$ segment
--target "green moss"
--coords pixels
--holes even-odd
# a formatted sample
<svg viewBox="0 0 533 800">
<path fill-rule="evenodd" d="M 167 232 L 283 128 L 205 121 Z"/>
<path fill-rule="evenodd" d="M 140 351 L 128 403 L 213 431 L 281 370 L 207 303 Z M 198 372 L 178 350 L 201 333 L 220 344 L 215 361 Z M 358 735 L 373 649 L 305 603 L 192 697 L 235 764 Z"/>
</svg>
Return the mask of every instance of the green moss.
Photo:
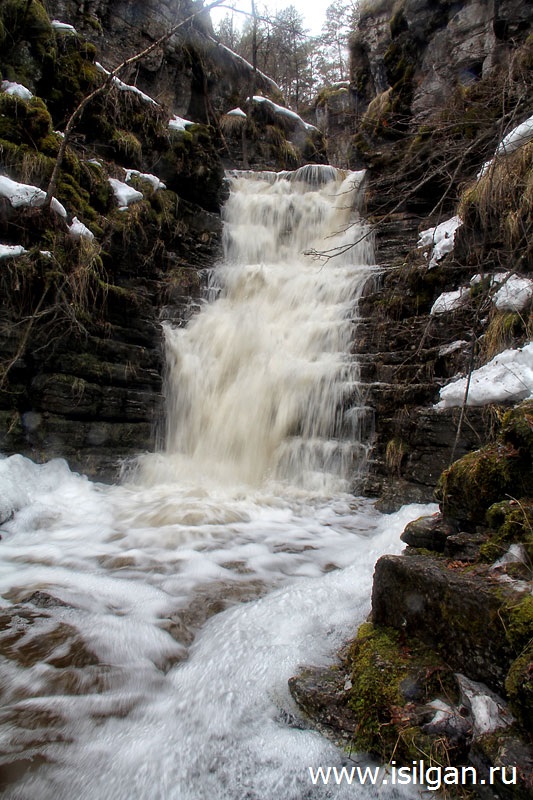
<svg viewBox="0 0 533 800">
<path fill-rule="evenodd" d="M 124 163 L 130 166 L 138 167 L 141 165 L 142 153 L 142 147 L 140 141 L 131 131 L 116 129 L 111 138 L 110 143 L 114 156 L 120 163 Z"/>
<path fill-rule="evenodd" d="M 105 213 L 111 208 L 113 196 L 113 193 L 105 171 L 96 164 L 85 162 L 80 162 L 80 175 L 79 180 L 80 186 L 89 192 L 91 205 L 101 213 Z"/>
<path fill-rule="evenodd" d="M 488 508 L 503 497 L 510 494 L 528 495 L 531 488 L 531 470 L 522 471 L 523 460 L 515 447 L 510 443 L 501 443 L 497 442 L 466 455 L 441 474 L 436 490 L 436 496 L 439 501 L 444 515 L 470 525 L 483 522 Z"/>
<path fill-rule="evenodd" d="M 51 133 L 41 139 L 40 146 L 40 150 L 43 154 L 53 158 L 57 156 L 60 146 L 61 142 L 61 137 L 56 133 Z"/>
<path fill-rule="evenodd" d="M 533 500 L 528 498 L 501 501 L 491 506 L 486 515 L 487 522 L 493 531 L 488 542 L 481 547 L 481 555 L 484 560 L 492 563 L 506 552 L 511 544 L 518 543 L 523 545 L 529 563 L 523 566 L 530 571 L 533 564 Z"/>
<path fill-rule="evenodd" d="M 25 143 L 39 149 L 43 139 L 47 137 L 52 131 L 52 119 L 43 101 L 38 96 L 27 101 L 12 95 L 0 93 L 0 138 L 9 140 L 18 144 Z"/>
<path fill-rule="evenodd" d="M 400 33 L 408 30 L 408 25 L 404 15 L 404 8 L 401 4 L 400 7 L 396 9 L 390 21 L 390 27 L 391 35 L 393 39 L 397 37 Z"/>
<path fill-rule="evenodd" d="M 42 3 L 38 0 L 34 0 L 30 3 L 25 0 L 3 0 L 0 10 L 0 16 L 4 28 L 7 33 L 6 39 L 16 42 L 22 39 L 47 41 L 52 37 L 53 32 L 48 15 Z"/>
<path fill-rule="evenodd" d="M 347 654 L 347 665 L 351 672 L 352 687 L 349 694 L 349 705 L 357 715 L 357 726 L 353 744 L 355 748 L 374 754 L 386 762 L 393 756 L 399 761 L 415 757 L 420 748 L 435 755 L 434 744 L 427 735 L 423 735 L 411 714 L 411 705 L 404 695 L 406 684 L 413 688 L 422 703 L 439 696 L 456 697 L 456 685 L 451 671 L 441 663 L 437 656 L 415 640 L 410 640 L 409 645 L 403 644 L 401 634 L 394 630 L 365 623 L 361 627 Z"/>
<path fill-rule="evenodd" d="M 509 642 L 517 654 L 521 654 L 523 650 L 531 645 L 533 637 L 533 597 L 529 594 L 518 603 L 511 606 L 507 606 L 504 610 L 504 614 L 507 619 L 506 632 L 506 636 Z"/>
<path fill-rule="evenodd" d="M 36 185 L 45 185 L 51 174 L 53 167 L 53 160 L 37 152 L 34 148 L 27 145 L 17 145 L 12 142 L 0 138 L 0 164 L 7 171 L 9 175 L 25 183 L 30 183 Z"/>
<path fill-rule="evenodd" d="M 533 400 L 527 400 L 506 413 L 503 419 L 501 429 L 501 435 L 502 439 L 517 448 L 524 454 L 530 455 L 533 451 Z"/>
<path fill-rule="evenodd" d="M 357 637 L 350 650 L 351 675 L 352 685 L 349 704 L 357 716 L 358 724 L 354 743 L 356 747 L 368 752 L 377 753 L 384 757 L 392 750 L 395 733 L 392 729 L 392 709 L 402 706 L 402 698 L 399 688 L 400 682 L 407 677 L 407 661 L 399 652 L 397 631 L 377 629 L 369 622 L 360 627 Z"/>
<path fill-rule="evenodd" d="M 71 175 L 62 173 L 59 180 L 56 193 L 59 200 L 63 203 L 65 203 L 74 211 L 80 212 L 86 208 L 90 202 L 90 197 L 89 193 L 81 188 L 77 182 Z"/>
<path fill-rule="evenodd" d="M 86 44 L 75 37 L 69 36 L 59 40 L 57 58 L 48 64 L 39 87 L 40 93 L 46 100 L 55 123 L 55 127 L 62 126 L 76 107 L 102 80 L 102 76 L 92 61 L 93 54 L 90 50 L 88 56 Z"/>
<path fill-rule="evenodd" d="M 533 729 L 533 644 L 529 645 L 525 650 L 512 664 L 507 676 L 505 687 L 511 709 L 523 727 L 531 733 Z"/>
</svg>

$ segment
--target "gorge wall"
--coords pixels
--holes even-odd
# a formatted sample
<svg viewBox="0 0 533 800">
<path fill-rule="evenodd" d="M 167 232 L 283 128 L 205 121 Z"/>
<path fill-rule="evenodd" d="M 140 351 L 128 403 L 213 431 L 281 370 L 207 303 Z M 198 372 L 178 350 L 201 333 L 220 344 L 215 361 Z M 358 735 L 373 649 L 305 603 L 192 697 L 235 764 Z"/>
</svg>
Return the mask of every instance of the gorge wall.
<svg viewBox="0 0 533 800">
<path fill-rule="evenodd" d="M 242 141 L 247 139 L 247 164 L 271 168 L 325 160 L 322 135 L 279 107 L 280 92 L 268 77 L 253 73 L 249 64 L 214 41 L 209 20 L 198 3 L 50 2 L 7 0 L 0 7 L 1 76 L 4 82 L 0 97 L 0 242 L 8 248 L 2 252 L 0 360 L 2 364 L 0 407 L 2 452 L 23 452 L 38 461 L 62 455 L 73 468 L 101 478 L 115 477 L 119 461 L 154 446 L 163 403 L 161 321 L 169 318 L 181 325 L 197 307 L 205 276 L 220 254 L 220 209 L 224 193 L 224 167 L 242 164 Z M 120 73 L 120 77 L 86 106 L 68 142 L 55 192 L 65 215 L 46 208 L 36 193 L 46 191 L 69 117 L 86 96 L 103 85 L 108 70 L 156 42 L 179 24 L 175 33 L 147 56 Z M 247 117 L 226 115 L 234 106 L 245 105 L 250 90 L 273 98 L 267 103 L 252 103 Z M 19 191 L 34 192 L 34 200 L 22 203 Z M 27 187 L 14 193 L 12 181 Z"/>
<path fill-rule="evenodd" d="M 383 508 L 394 508 L 404 500 L 431 500 L 437 476 L 451 461 L 490 438 L 498 412 L 492 408 L 468 408 L 457 435 L 460 409 L 433 410 L 441 385 L 481 364 L 511 344 L 518 345 L 530 339 L 530 318 L 507 309 L 496 309 L 490 301 L 491 291 L 472 293 L 468 301 L 444 314 L 431 314 L 432 305 L 440 294 L 468 285 L 473 275 L 507 271 L 526 276 L 532 268 L 530 245 L 531 217 L 520 194 L 529 184 L 531 168 L 510 158 L 492 183 L 475 178 L 483 163 L 490 159 L 503 136 L 531 114 L 532 10 L 519 2 L 405 2 L 363 4 L 359 28 L 351 41 L 351 94 L 355 121 L 350 164 L 368 169 L 367 209 L 374 227 L 379 275 L 364 297 L 354 346 L 362 361 L 362 376 L 369 384 L 369 403 L 375 410 L 375 443 L 367 491 L 382 496 Z M 417 249 L 418 233 L 458 214 L 462 216 L 453 251 L 430 269 L 423 250 Z M 512 233 L 511 218 L 516 219 L 517 225 Z"/>
</svg>

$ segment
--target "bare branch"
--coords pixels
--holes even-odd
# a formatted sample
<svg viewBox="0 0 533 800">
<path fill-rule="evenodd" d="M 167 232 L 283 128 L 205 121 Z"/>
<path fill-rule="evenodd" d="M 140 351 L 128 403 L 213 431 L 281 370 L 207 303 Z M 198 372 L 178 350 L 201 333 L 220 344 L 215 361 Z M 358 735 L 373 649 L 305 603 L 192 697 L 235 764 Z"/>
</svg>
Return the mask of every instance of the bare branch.
<svg viewBox="0 0 533 800">
<path fill-rule="evenodd" d="M 84 98 L 72 113 L 67 123 L 48 186 L 44 206 L 49 206 L 55 191 L 61 167 L 72 133 L 86 108 L 93 99 L 107 91 L 121 71 L 144 58 L 170 39 L 178 30 L 200 15 L 223 3 L 223 0 L 214 0 L 210 4 L 195 12 L 169 29 L 164 35 L 147 47 L 122 62 L 107 74 L 103 83 Z"/>
</svg>

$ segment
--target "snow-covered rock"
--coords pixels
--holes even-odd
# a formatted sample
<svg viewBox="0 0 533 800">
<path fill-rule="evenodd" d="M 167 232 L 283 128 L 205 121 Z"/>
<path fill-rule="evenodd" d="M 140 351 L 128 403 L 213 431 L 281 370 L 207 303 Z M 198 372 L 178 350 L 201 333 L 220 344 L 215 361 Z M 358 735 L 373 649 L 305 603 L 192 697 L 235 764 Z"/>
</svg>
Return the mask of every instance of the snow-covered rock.
<svg viewBox="0 0 533 800">
<path fill-rule="evenodd" d="M 430 311 L 430 315 L 437 315 L 459 308 L 471 296 L 468 287 L 462 287 L 457 290 L 443 293 L 436 299 Z"/>
<path fill-rule="evenodd" d="M 167 187 L 157 176 L 150 173 L 143 173 L 137 170 L 133 169 L 127 169 L 126 172 L 126 178 L 125 176 L 126 184 L 130 182 L 132 176 L 136 176 L 150 183 L 155 190 L 164 189 Z"/>
<path fill-rule="evenodd" d="M 158 106 L 158 103 L 152 98 L 133 85 L 126 84 L 117 77 L 115 75 L 112 80 L 113 83 L 120 91 L 133 93 L 137 95 L 146 102 Z M 106 75 L 110 75 L 110 71 L 105 68 L 100 62 L 95 62 L 95 65 L 99 71 Z"/>
<path fill-rule="evenodd" d="M 33 95 L 31 91 L 21 84 L 19 83 L 4 80 L 0 85 L 1 90 L 7 94 L 15 96 L 27 101 L 32 99 Z"/>
<path fill-rule="evenodd" d="M 533 296 L 533 281 L 526 277 L 515 275 L 510 275 L 497 291 L 493 298 L 493 302 L 498 309 L 502 311 L 512 311 L 519 312 L 524 310 L 530 303 Z"/>
<path fill-rule="evenodd" d="M 111 186 L 120 209 L 125 209 L 131 204 L 139 201 L 143 199 L 143 194 L 127 184 L 114 178 L 108 178 L 109 182 Z"/>
<path fill-rule="evenodd" d="M 51 21 L 51 26 L 56 30 L 76 34 L 77 32 L 75 28 L 71 25 L 67 23 L 55 19 Z"/>
<path fill-rule="evenodd" d="M 82 238 L 94 239 L 94 234 L 76 217 L 74 217 L 70 226 L 69 227 L 69 233 L 71 237 L 78 240 Z"/>
<path fill-rule="evenodd" d="M 21 245 L 12 245 L 0 244 L 0 259 L 11 257 L 16 257 L 22 255 L 28 251 Z"/>
<path fill-rule="evenodd" d="M 464 223 L 459 216 L 455 216 L 434 227 L 425 230 L 420 233 L 417 245 L 418 249 L 425 250 L 426 258 L 431 255 L 427 269 L 433 269 L 444 256 L 452 251 L 454 246 L 456 231 Z"/>
<path fill-rule="evenodd" d="M 514 720 L 505 701 L 484 684 L 472 680 L 461 674 L 456 674 L 457 681 L 461 692 L 461 702 L 470 712 L 472 720 L 474 738 L 488 734 L 512 724 Z"/>
<path fill-rule="evenodd" d="M 507 350 L 497 355 L 487 364 L 472 372 L 467 401 L 467 405 L 480 406 L 492 403 L 518 402 L 533 395 L 533 342 L 521 348 Z M 440 390 L 440 400 L 435 406 L 436 410 L 462 405 L 466 387 L 467 378 L 461 377 L 448 384 Z"/>
<path fill-rule="evenodd" d="M 239 117 L 246 118 L 246 113 L 239 107 L 237 107 L 227 112 L 227 116 L 235 116 Z"/>
<path fill-rule="evenodd" d="M 533 139 L 533 116 L 531 116 L 512 130 L 502 139 L 495 152 L 495 156 L 508 155 Z"/>
<path fill-rule="evenodd" d="M 480 179 L 488 173 L 495 159 L 501 156 L 509 155 L 522 146 L 533 140 L 533 116 L 530 117 L 510 131 L 501 141 L 497 147 L 493 158 L 485 162 L 476 177 Z"/>
<path fill-rule="evenodd" d="M 6 176 L 0 175 L 0 196 L 8 199 L 11 205 L 15 208 L 27 206 L 39 208 L 43 206 L 46 200 L 46 192 L 38 187 L 31 185 L 20 183 L 11 179 Z M 66 219 L 67 212 L 63 205 L 53 196 L 49 207 L 60 216 Z"/>
<path fill-rule="evenodd" d="M 194 125 L 195 123 L 189 120 L 183 118 L 175 114 L 169 121 L 168 126 L 171 130 L 184 131 L 188 125 Z"/>
<path fill-rule="evenodd" d="M 298 124 L 308 130 L 318 130 L 316 127 L 306 122 L 295 112 L 285 107 L 278 105 L 268 98 L 261 96 L 253 96 L 253 101 L 257 103 L 263 103 L 267 105 L 278 115 L 285 116 Z"/>
</svg>

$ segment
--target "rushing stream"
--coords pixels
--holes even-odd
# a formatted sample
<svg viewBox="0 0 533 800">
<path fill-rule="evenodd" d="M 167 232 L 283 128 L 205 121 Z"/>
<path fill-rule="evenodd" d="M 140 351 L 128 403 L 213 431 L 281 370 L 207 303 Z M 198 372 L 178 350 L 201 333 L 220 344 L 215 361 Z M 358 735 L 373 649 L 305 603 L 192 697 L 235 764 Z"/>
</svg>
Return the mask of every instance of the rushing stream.
<svg viewBox="0 0 533 800">
<path fill-rule="evenodd" d="M 183 328 L 166 327 L 168 359 L 166 444 L 162 452 L 142 456 L 121 486 L 102 486 L 70 472 L 61 460 L 38 466 L 18 455 L 0 460 L 0 513 L 3 520 L 0 547 L 0 762 L 2 795 L 13 800 L 308 800 L 312 798 L 398 797 L 401 786 L 313 785 L 308 769 L 352 763 L 349 756 L 306 726 L 288 692 L 287 681 L 304 664 L 325 664 L 368 614 L 373 566 L 380 553 L 400 551 L 399 534 L 407 522 L 428 508 L 412 505 L 392 516 L 379 515 L 371 501 L 350 494 L 354 477 L 364 466 L 369 419 L 350 347 L 358 296 L 372 266 L 372 250 L 367 238 L 347 250 L 365 232 L 356 210 L 361 174 L 311 166 L 293 173 L 236 173 L 230 176 L 231 193 L 225 208 L 225 261 L 212 272 L 210 302 Z M 332 258 L 305 256 L 307 250 L 328 251 Z"/>
</svg>

